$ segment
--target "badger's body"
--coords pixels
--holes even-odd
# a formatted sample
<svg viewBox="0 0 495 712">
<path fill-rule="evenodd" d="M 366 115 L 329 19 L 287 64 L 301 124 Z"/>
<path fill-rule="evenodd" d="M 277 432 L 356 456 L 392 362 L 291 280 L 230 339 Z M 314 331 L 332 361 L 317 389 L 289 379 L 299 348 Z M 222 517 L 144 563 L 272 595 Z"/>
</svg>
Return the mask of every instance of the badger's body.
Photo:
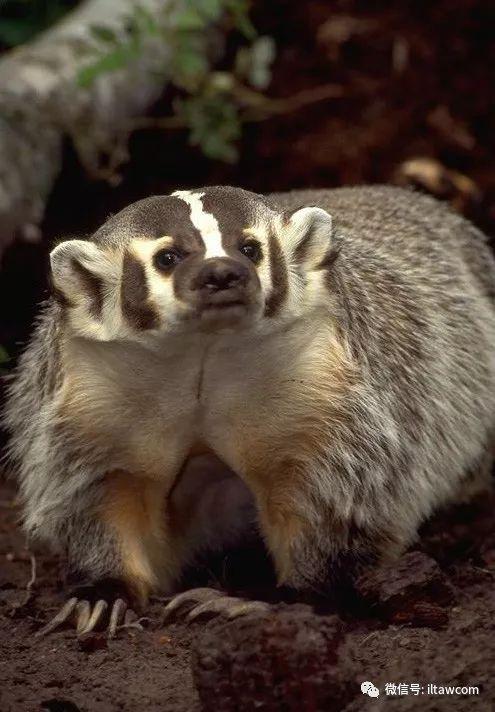
<svg viewBox="0 0 495 712">
<path fill-rule="evenodd" d="M 67 551 L 71 566 L 90 579 L 118 578 L 143 599 L 152 589 L 172 590 L 185 563 L 207 542 L 218 547 L 227 536 L 238 536 L 255 518 L 275 562 L 279 581 L 299 589 L 323 586 L 331 569 L 353 559 L 382 558 L 408 545 L 429 513 L 486 479 L 495 423 L 495 264 L 483 237 L 470 223 L 431 199 L 394 188 L 372 187 L 259 196 L 233 188 L 215 188 L 140 201 L 109 220 L 88 243 L 64 242 L 51 254 L 55 296 L 46 306 L 10 389 L 6 420 L 12 435 L 11 454 L 18 469 L 28 531 Z"/>
</svg>

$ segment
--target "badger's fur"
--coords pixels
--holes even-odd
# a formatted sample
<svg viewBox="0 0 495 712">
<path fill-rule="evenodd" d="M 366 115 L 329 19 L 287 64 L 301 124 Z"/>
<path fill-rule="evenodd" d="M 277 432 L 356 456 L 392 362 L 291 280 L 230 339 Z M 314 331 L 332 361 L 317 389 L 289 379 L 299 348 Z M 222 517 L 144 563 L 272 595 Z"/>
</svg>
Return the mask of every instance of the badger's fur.
<svg viewBox="0 0 495 712">
<path fill-rule="evenodd" d="M 252 517 L 251 496 L 255 502 L 256 520 L 274 560 L 280 582 L 300 589 L 323 586 L 332 568 L 359 557 L 378 559 L 398 552 L 413 540 L 421 523 L 435 509 L 487 480 L 495 421 L 495 264 L 483 235 L 468 222 L 431 198 L 389 187 L 350 188 L 260 196 L 237 188 L 213 187 L 138 201 L 107 221 L 89 241 L 68 241 L 56 246 L 51 255 L 54 295 L 44 307 L 34 334 L 10 386 L 5 421 L 11 434 L 10 453 L 19 475 L 27 532 L 66 551 L 71 567 L 91 578 L 118 577 L 144 599 L 151 589 L 172 590 L 184 565 L 208 540 L 219 546 L 224 536 L 239 535 Z"/>
</svg>

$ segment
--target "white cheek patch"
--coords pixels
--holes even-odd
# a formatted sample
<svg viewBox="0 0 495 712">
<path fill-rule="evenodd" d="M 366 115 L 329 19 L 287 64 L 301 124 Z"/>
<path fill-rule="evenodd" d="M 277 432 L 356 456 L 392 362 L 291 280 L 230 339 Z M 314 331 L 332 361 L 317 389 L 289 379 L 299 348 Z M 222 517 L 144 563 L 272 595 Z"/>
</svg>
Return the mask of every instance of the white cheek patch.
<svg viewBox="0 0 495 712">
<path fill-rule="evenodd" d="M 222 237 L 217 220 L 212 213 L 206 212 L 203 207 L 202 198 L 205 193 L 195 193 L 188 191 L 176 191 L 171 195 L 185 201 L 190 207 L 190 217 L 191 221 L 200 234 L 206 248 L 205 259 L 226 256 L 227 254 L 222 243 Z"/>
<path fill-rule="evenodd" d="M 174 311 L 177 306 L 177 300 L 174 293 L 172 280 L 168 278 L 164 278 L 153 266 L 153 255 L 161 249 L 172 246 L 174 239 L 168 236 L 164 237 L 150 240 L 146 239 L 136 239 L 131 242 L 128 249 L 141 263 L 144 269 L 146 277 L 146 284 L 148 291 L 148 299 L 155 307 L 163 320 L 166 314 L 171 321 L 173 319 Z"/>
</svg>

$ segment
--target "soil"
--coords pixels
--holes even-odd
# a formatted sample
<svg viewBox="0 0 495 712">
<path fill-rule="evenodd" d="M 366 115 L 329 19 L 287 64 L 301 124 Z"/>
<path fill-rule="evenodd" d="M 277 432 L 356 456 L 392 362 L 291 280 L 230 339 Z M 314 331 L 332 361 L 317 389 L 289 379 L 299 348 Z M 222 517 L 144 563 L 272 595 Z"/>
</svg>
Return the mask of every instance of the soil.
<svg viewBox="0 0 495 712">
<path fill-rule="evenodd" d="M 494 495 L 438 516 L 424 528 L 419 544 L 387 575 L 362 582 L 360 604 L 333 612 L 298 605 L 272 608 L 273 624 L 257 619 L 227 623 L 221 619 L 187 625 L 179 622 L 164 627 L 160 621 L 162 603 L 152 602 L 144 632 L 124 631 L 108 645 L 100 635 L 82 645 L 69 628 L 41 640 L 32 636 L 59 607 L 64 598 L 63 564 L 46 552 L 36 552 L 36 582 L 26 603 L 32 563 L 18 527 L 14 488 L 0 482 L 0 711 L 37 710 L 96 712 L 145 709 L 182 712 L 200 710 L 292 710 L 296 712 L 377 710 L 381 708 L 433 712 L 495 709 L 495 532 Z M 275 1 L 255 4 L 255 25 L 277 41 L 277 59 L 269 94 L 282 98 L 329 83 L 341 86 L 341 96 L 246 127 L 237 165 L 213 164 L 188 145 L 186 132 L 138 131 L 130 138 L 130 161 L 117 188 L 91 179 L 81 170 L 70 144 L 66 147 L 64 168 L 48 206 L 40 244 L 16 242 L 4 257 L 0 282 L 0 341 L 14 358 L 29 333 L 37 302 L 47 294 L 47 254 L 55 238 L 89 233 L 110 213 L 145 195 L 206 184 L 229 183 L 260 191 L 375 182 L 409 182 L 452 203 L 489 234 L 495 237 L 495 204 L 493 71 L 495 59 L 492 0 L 387 1 L 341 0 Z M 214 581 L 248 595 L 245 586 L 259 585 L 259 596 L 270 597 L 270 572 L 263 553 L 235 552 L 190 574 L 189 585 Z M 384 683 L 478 685 L 478 696 L 420 694 L 384 695 Z M 360 683 L 370 679 L 382 691 L 378 700 L 362 696 Z M 168 112 L 171 97 L 167 92 L 152 111 L 158 116 Z M 422 158 L 411 174 L 403 163 Z M 246 657 L 246 635 L 252 643 L 251 655 Z"/>
<path fill-rule="evenodd" d="M 172 712 L 279 710 L 311 712 L 379 710 L 379 700 L 362 696 L 361 682 L 373 681 L 390 710 L 422 710 L 429 712 L 477 710 L 485 712 L 495 707 L 495 547 L 494 494 L 441 514 L 425 526 L 418 544 L 388 571 L 372 573 L 359 583 L 359 604 L 341 605 L 337 612 L 299 604 L 274 604 L 266 616 L 227 621 L 221 617 L 206 622 L 161 624 L 162 603 L 155 600 L 146 612 L 145 631 L 121 630 L 117 639 L 107 642 L 102 633 L 81 644 L 70 627 L 42 639 L 32 636 L 64 601 L 63 564 L 46 552 L 36 551 L 36 578 L 28 601 L 27 585 L 32 575 L 32 563 L 16 521 L 18 516 L 13 487 L 4 484 L 0 489 L 0 705 L 1 712 L 76 712 L 103 712 L 149 710 Z M 233 553 L 233 567 L 220 584 L 227 587 L 237 577 L 236 594 L 250 596 L 238 583 L 239 571 L 250 572 L 246 580 L 256 575 L 258 564 L 244 552 Z M 479 687 L 477 695 L 452 695 L 428 694 L 427 684 Z M 385 683 L 420 685 L 424 691 L 408 688 L 408 694 L 385 696 Z M 212 583 L 197 570 L 195 584 Z M 268 582 L 260 594 L 267 598 L 272 593 Z"/>
<path fill-rule="evenodd" d="M 93 652 L 81 651 L 73 631 L 58 632 L 46 638 L 34 639 L 33 634 L 44 620 L 55 614 L 64 599 L 62 569 L 56 559 L 44 553 L 36 552 L 36 586 L 33 601 L 16 610 L 26 599 L 26 585 L 31 576 L 31 560 L 24 547 L 24 540 L 16 524 L 17 514 L 13 489 L 3 484 L 0 494 L 0 709 L 4 712 L 49 710 L 53 712 L 105 712 L 111 710 L 150 710 L 191 711 L 199 709 L 198 699 L 193 685 L 189 661 L 191 641 L 197 633 L 193 628 L 171 625 L 165 630 L 159 627 L 160 605 L 152 606 L 147 613 L 154 623 L 145 633 L 127 632 L 100 650 L 96 644 Z"/>
</svg>

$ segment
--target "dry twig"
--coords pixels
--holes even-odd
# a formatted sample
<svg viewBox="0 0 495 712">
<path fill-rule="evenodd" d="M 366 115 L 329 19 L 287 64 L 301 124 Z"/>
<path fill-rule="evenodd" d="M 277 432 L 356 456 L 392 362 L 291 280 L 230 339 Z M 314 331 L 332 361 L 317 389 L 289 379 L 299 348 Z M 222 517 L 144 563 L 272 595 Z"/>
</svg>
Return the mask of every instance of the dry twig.
<svg viewBox="0 0 495 712">
<path fill-rule="evenodd" d="M 24 599 L 19 603 L 14 605 L 11 611 L 11 617 L 15 617 L 19 612 L 30 604 L 34 598 L 34 588 L 37 578 L 37 563 L 35 555 L 30 551 L 28 550 L 30 560 L 31 570 L 30 578 L 26 586 Z"/>
</svg>

